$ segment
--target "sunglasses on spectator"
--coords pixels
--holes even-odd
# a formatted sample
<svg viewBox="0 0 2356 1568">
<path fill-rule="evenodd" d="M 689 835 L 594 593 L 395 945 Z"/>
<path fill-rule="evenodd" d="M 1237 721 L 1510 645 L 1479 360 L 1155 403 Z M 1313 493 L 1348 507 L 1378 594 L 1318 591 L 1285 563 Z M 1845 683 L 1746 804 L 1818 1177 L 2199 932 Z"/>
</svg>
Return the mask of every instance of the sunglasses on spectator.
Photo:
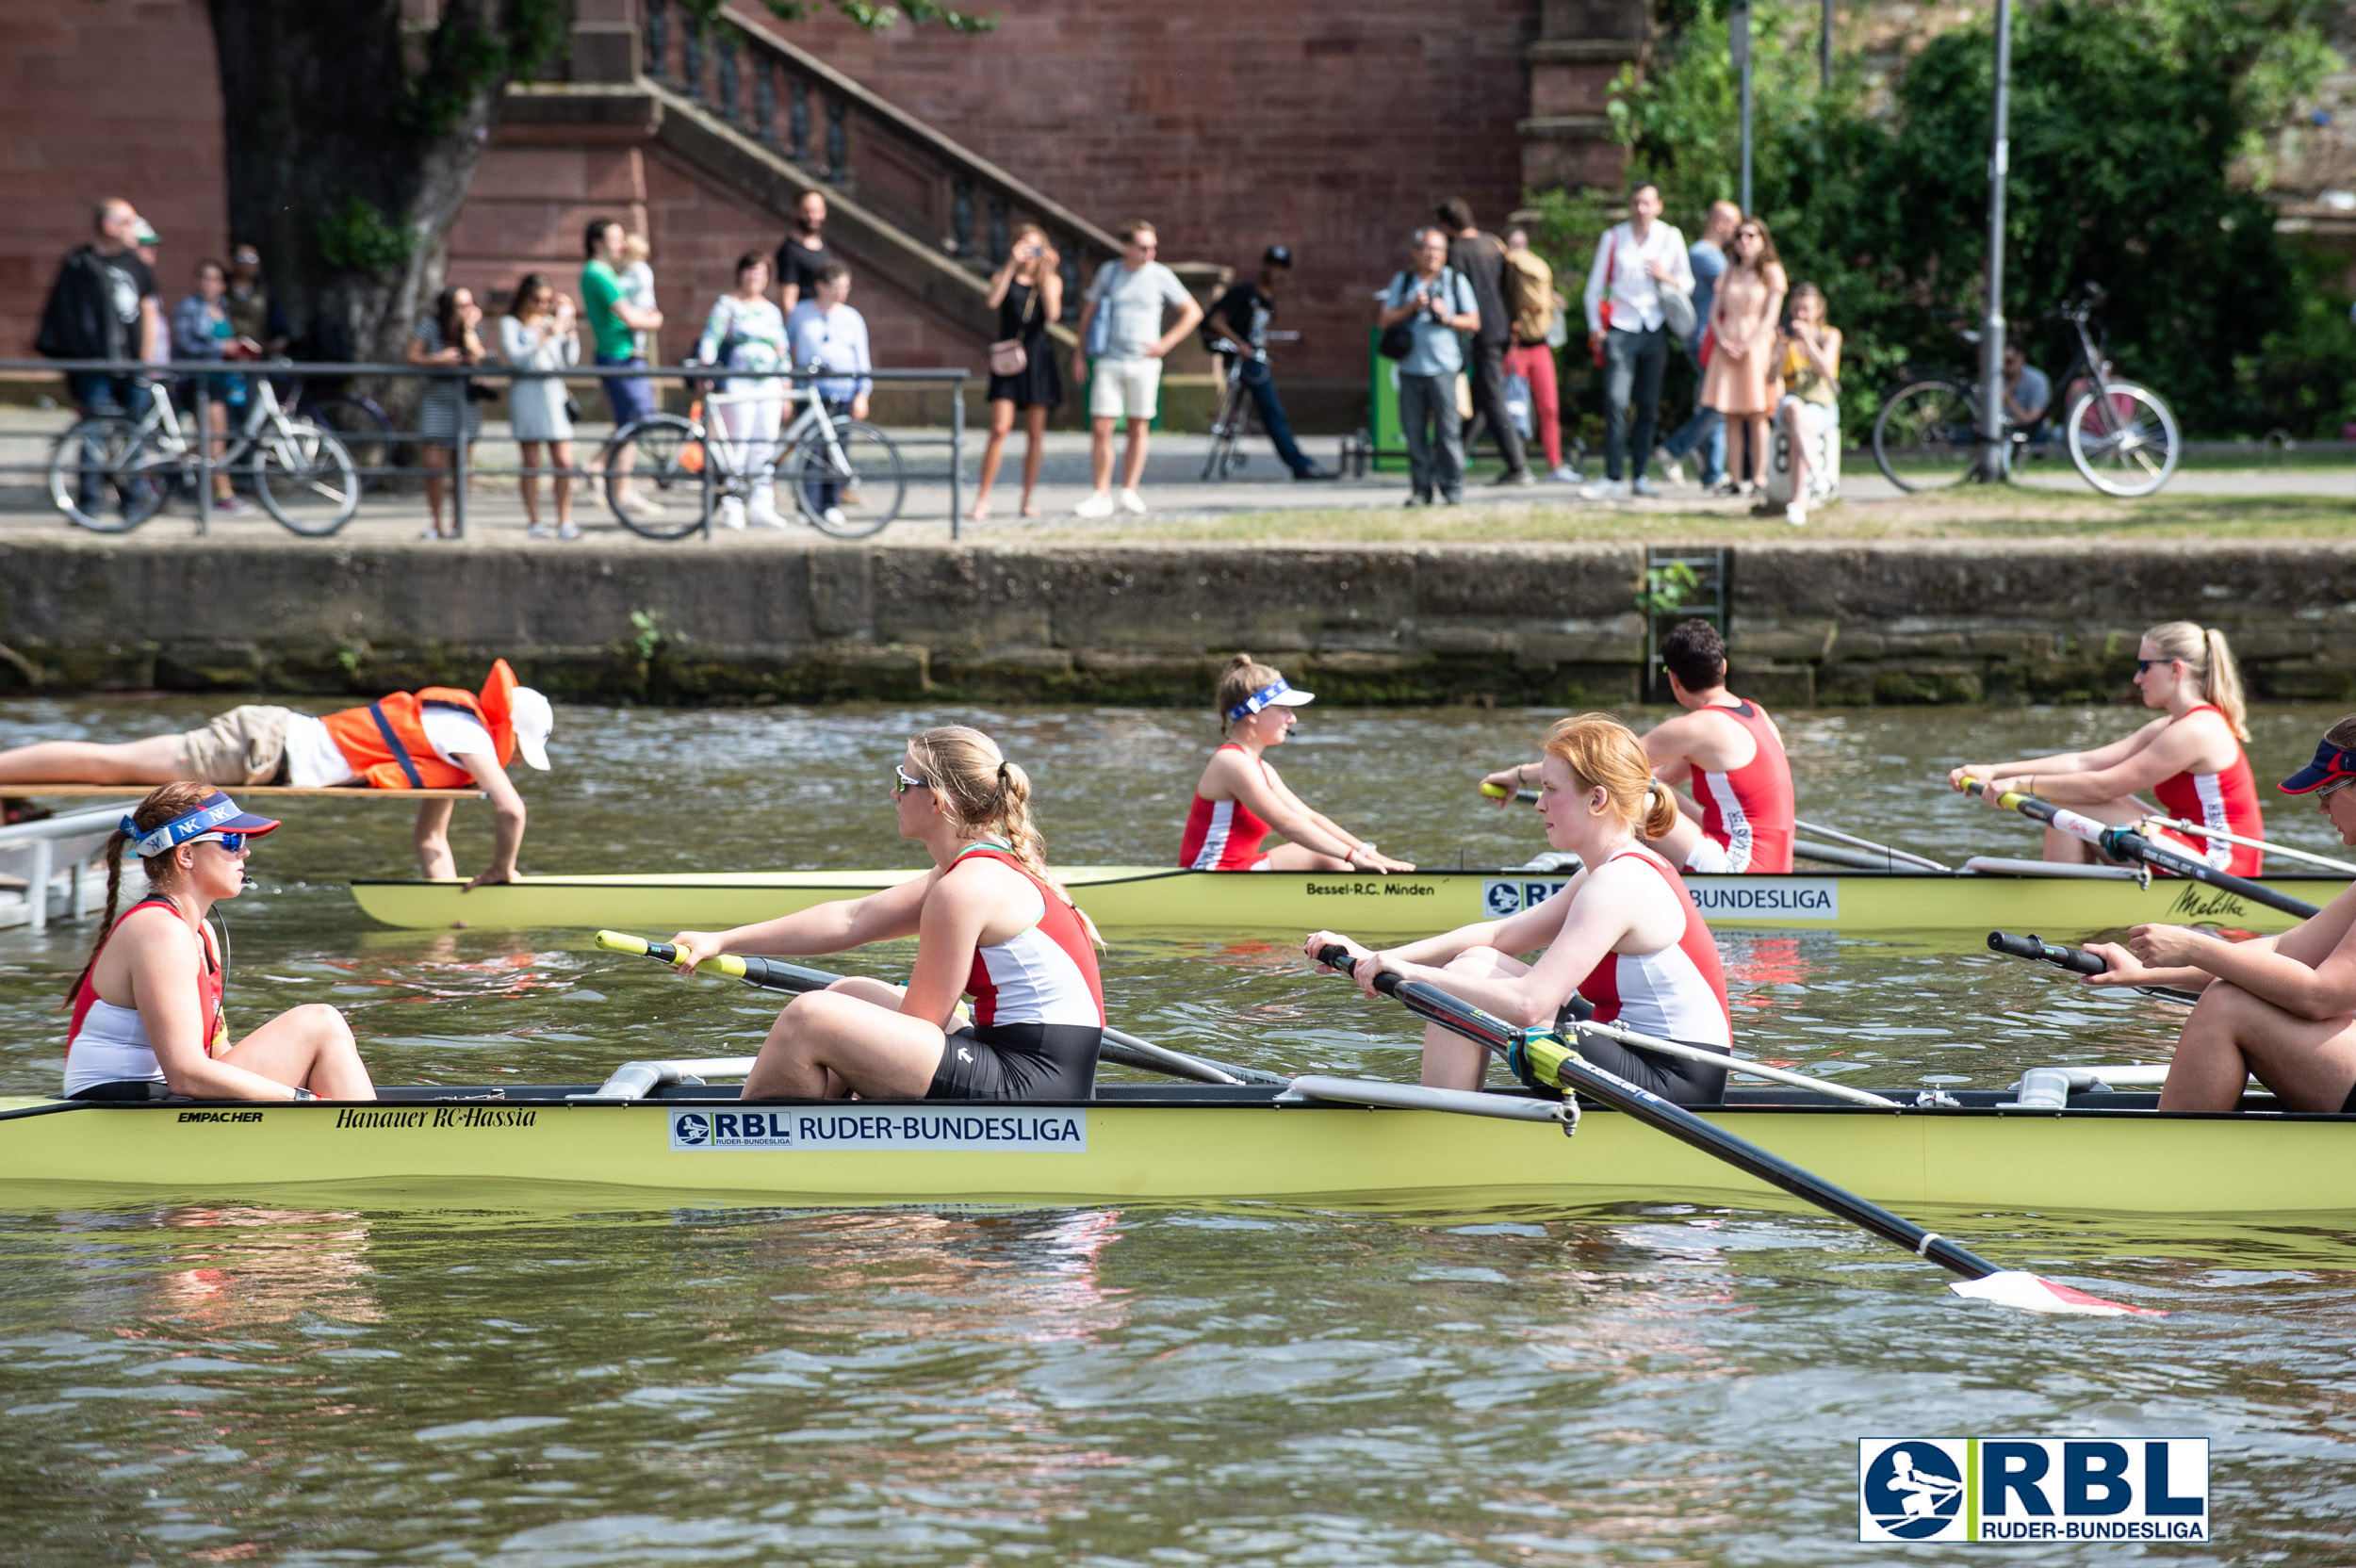
<svg viewBox="0 0 2356 1568">
<path fill-rule="evenodd" d="M 2137 659 L 2135 671 L 2138 677 L 2155 665 L 2170 664 L 2177 662 L 2171 659 L 2153 660 L 2146 659 Z"/>
<path fill-rule="evenodd" d="M 896 797 L 904 794 L 911 789 L 929 789 L 933 787 L 926 781 L 909 776 L 896 763 L 893 770 L 894 776 L 893 792 Z"/>
</svg>

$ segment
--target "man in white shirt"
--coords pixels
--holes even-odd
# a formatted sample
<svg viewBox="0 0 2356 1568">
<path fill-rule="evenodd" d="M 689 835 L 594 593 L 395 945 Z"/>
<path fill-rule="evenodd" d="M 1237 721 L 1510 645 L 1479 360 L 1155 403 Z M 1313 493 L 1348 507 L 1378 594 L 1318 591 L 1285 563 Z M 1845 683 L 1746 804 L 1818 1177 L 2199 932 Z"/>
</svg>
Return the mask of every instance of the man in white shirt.
<svg viewBox="0 0 2356 1568">
<path fill-rule="evenodd" d="M 1139 220 L 1122 231 L 1122 257 L 1103 265 L 1091 285 L 1076 332 L 1083 347 L 1072 358 L 1073 385 L 1088 386 L 1093 490 L 1075 509 L 1077 516 L 1105 518 L 1114 513 L 1112 432 L 1116 420 L 1128 419 L 1128 440 L 1118 506 L 1128 513 L 1142 514 L 1147 510 L 1137 488 L 1146 463 L 1149 426 L 1157 413 L 1162 359 L 1203 320 L 1203 311 L 1170 269 L 1154 259 L 1159 241 L 1152 226 Z M 1106 316 L 1108 331 L 1100 355 L 1091 368 L 1086 347 L 1099 313 Z M 1161 330 L 1165 305 L 1179 310 L 1178 322 L 1167 332 Z"/>
<path fill-rule="evenodd" d="M 1629 456 L 1631 402 L 1634 408 L 1633 494 L 1648 498 L 1660 493 L 1645 476 L 1645 463 L 1653 449 L 1660 390 L 1669 347 L 1661 295 L 1664 288 L 1691 297 L 1694 284 L 1684 238 L 1676 226 L 1658 221 L 1663 204 L 1658 186 L 1645 180 L 1632 191 L 1629 220 L 1614 226 L 1599 240 L 1585 294 L 1590 346 L 1606 372 L 1606 480 L 1582 487 L 1584 499 L 1625 498 L 1632 489 L 1622 478 Z"/>
</svg>

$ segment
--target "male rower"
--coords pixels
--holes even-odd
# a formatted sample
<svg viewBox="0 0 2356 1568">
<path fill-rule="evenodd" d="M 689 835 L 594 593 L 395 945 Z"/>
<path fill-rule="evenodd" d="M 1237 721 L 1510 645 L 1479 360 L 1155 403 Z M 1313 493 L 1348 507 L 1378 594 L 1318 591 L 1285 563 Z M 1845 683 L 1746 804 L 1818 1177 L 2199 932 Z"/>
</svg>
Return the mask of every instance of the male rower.
<svg viewBox="0 0 2356 1568">
<path fill-rule="evenodd" d="M 1725 685 L 1727 664 L 1723 637 L 1709 622 L 1691 618 L 1670 630 L 1660 651 L 1674 700 L 1687 711 L 1658 726 L 1641 739 L 1655 778 L 1674 792 L 1680 810 L 1677 823 L 1651 844 L 1664 857 L 1688 871 L 1725 874 L 1792 872 L 1795 804 L 1790 767 L 1775 725 L 1761 706 L 1730 693 Z M 1497 804 L 1503 805 L 1534 781 L 1540 764 L 1530 763 L 1489 775 L 1482 784 L 1503 788 Z"/>
<path fill-rule="evenodd" d="M 123 743 L 44 742 L 0 752 L 0 788 L 47 783 L 154 784 L 191 779 L 225 786 L 367 787 L 391 791 L 478 787 L 491 799 L 497 815 L 493 860 L 466 887 L 513 881 L 527 819 L 524 804 L 505 770 L 518 753 L 532 769 L 548 770 L 546 744 L 552 728 L 552 709 L 544 694 L 521 685 L 504 659 L 496 661 L 480 694 L 438 686 L 389 695 L 369 705 L 317 717 L 275 705 L 244 705 L 222 713 L 201 729 Z M 457 867 L 447 837 L 454 800 L 421 801 L 412 839 L 424 877 L 454 880 Z"/>
</svg>

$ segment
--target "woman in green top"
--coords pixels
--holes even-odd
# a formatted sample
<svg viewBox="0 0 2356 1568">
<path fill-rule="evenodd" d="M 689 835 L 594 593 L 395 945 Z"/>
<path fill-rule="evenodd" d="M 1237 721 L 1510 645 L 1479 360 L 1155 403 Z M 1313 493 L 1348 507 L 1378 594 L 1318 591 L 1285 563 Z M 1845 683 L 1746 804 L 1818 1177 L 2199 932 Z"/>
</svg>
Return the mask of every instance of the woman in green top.
<svg viewBox="0 0 2356 1568">
<path fill-rule="evenodd" d="M 1791 323 L 1783 332 L 1782 378 L 1785 389 L 1776 413 L 1786 423 L 1792 475 L 1792 496 L 1785 510 L 1785 520 L 1793 526 L 1805 525 L 1808 501 L 1830 498 L 1829 479 L 1816 480 L 1810 473 L 1810 442 L 1838 428 L 1839 376 L 1842 334 L 1825 321 L 1826 302 L 1819 286 L 1804 282 L 1792 291 Z"/>
</svg>

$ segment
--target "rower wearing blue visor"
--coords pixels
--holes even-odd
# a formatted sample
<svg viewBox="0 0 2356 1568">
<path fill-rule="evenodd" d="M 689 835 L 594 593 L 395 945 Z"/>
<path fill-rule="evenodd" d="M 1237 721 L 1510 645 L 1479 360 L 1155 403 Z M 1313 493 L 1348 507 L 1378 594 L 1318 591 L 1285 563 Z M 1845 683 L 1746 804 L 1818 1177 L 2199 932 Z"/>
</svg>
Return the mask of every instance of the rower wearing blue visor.
<svg viewBox="0 0 2356 1568">
<path fill-rule="evenodd" d="M 1314 700 L 1314 694 L 1290 687 L 1278 670 L 1237 653 L 1223 670 L 1217 699 L 1226 736 L 1203 771 L 1182 841 L 1181 865 L 1200 871 L 1413 871 L 1414 865 L 1378 854 L 1372 841 L 1361 839 L 1304 805 L 1264 759 L 1267 748 L 1283 743 L 1297 722 L 1296 709 Z M 1282 835 L 1283 843 L 1263 847 L 1269 834 Z"/>
<path fill-rule="evenodd" d="M 2236 1108 L 2250 1075 L 2272 1090 L 2282 1110 L 2356 1115 L 2356 884 L 2316 913 L 2282 935 L 2233 941 L 2187 926 L 2151 924 L 2134 927 L 2125 944 L 2088 943 L 2111 967 L 2086 983 L 2099 986 L 2164 986 L 2201 991 L 2172 1057 L 2159 1105 L 2162 1111 L 2221 1112 Z M 2280 783 L 2282 793 L 2310 796 L 2345 845 L 2356 841 L 2356 714 L 2332 725 L 2309 763 Z"/>
<path fill-rule="evenodd" d="M 222 1014 L 225 947 L 206 922 L 215 903 L 239 895 L 253 840 L 276 830 L 279 822 L 244 811 L 228 795 L 207 784 L 183 781 L 159 786 L 125 815 L 106 848 L 108 877 L 106 917 L 90 959 L 70 991 L 64 1094 L 71 1099 L 121 1101 L 188 1097 L 211 1101 L 374 1100 L 375 1089 L 341 1012 L 319 1003 L 289 1009 L 233 1044 Z M 117 919 L 124 848 L 138 855 L 150 891 Z"/>
</svg>

